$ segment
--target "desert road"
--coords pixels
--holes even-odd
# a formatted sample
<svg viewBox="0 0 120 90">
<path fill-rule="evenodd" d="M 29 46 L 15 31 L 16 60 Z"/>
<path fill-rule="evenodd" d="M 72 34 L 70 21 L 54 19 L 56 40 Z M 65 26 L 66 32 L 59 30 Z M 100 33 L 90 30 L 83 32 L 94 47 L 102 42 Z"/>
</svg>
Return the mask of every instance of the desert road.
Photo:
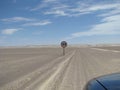
<svg viewBox="0 0 120 90">
<path fill-rule="evenodd" d="M 95 47 L 77 47 L 75 48 L 67 48 L 66 50 L 66 54 L 64 57 L 62 54 L 62 49 L 60 48 L 0 48 L 0 90 L 83 90 L 87 82 L 92 79 L 99 76 L 113 73 L 117 73 L 120 72 L 120 51 L 110 49 L 103 49 Z"/>
</svg>

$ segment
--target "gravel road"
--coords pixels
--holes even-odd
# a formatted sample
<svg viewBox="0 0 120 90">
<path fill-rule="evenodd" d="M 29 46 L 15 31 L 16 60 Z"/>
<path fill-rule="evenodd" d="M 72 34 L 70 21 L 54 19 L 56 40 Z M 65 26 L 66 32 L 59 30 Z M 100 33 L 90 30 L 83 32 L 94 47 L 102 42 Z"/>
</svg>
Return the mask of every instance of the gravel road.
<svg viewBox="0 0 120 90">
<path fill-rule="evenodd" d="M 97 48 L 87 47 L 80 48 L 76 47 L 77 48 L 67 48 L 65 56 L 62 56 L 62 49 L 60 48 L 0 48 L 0 90 L 83 90 L 88 81 L 96 77 L 103 75 L 120 72 L 120 52 L 115 52 L 111 50 L 106 50 Z"/>
</svg>

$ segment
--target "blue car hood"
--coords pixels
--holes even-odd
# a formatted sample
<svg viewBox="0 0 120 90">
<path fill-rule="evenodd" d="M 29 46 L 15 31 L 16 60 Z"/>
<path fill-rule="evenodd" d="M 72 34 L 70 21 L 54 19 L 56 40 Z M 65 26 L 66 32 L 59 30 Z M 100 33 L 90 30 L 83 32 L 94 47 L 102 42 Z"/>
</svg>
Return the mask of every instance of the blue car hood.
<svg viewBox="0 0 120 90">
<path fill-rule="evenodd" d="M 101 77 L 100 77 L 95 80 L 104 87 L 105 87 L 106 90 L 120 90 L 120 73 L 118 74 L 114 74 L 108 75 Z"/>
</svg>

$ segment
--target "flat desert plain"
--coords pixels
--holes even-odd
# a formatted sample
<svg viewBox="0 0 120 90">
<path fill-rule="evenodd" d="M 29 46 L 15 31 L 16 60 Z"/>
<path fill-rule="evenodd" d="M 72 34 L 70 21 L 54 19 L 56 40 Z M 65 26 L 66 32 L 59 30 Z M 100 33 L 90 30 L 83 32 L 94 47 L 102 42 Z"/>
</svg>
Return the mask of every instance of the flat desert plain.
<svg viewBox="0 0 120 90">
<path fill-rule="evenodd" d="M 0 48 L 0 90 L 83 90 L 88 81 L 96 77 L 108 74 L 115 73 L 119 73 L 120 71 L 120 46 L 116 46 L 118 47 L 70 47 L 66 48 L 66 53 L 63 57 L 62 52 L 62 48 L 52 47 L 43 47 L 45 48 L 39 47 L 35 47 L 27 48 L 23 47 L 19 48 Z"/>
</svg>

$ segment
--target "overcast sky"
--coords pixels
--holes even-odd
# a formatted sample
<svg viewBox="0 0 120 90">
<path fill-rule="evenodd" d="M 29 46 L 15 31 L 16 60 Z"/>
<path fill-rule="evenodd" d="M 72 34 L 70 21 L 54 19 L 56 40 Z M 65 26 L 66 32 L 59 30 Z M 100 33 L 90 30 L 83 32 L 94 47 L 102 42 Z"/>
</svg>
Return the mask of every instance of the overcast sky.
<svg viewBox="0 0 120 90">
<path fill-rule="evenodd" d="M 0 0 L 0 46 L 7 46 L 26 45 L 55 44 L 59 44 L 61 40 L 65 40 L 67 41 L 71 44 L 88 44 L 109 43 L 120 43 L 120 0 Z"/>
</svg>

